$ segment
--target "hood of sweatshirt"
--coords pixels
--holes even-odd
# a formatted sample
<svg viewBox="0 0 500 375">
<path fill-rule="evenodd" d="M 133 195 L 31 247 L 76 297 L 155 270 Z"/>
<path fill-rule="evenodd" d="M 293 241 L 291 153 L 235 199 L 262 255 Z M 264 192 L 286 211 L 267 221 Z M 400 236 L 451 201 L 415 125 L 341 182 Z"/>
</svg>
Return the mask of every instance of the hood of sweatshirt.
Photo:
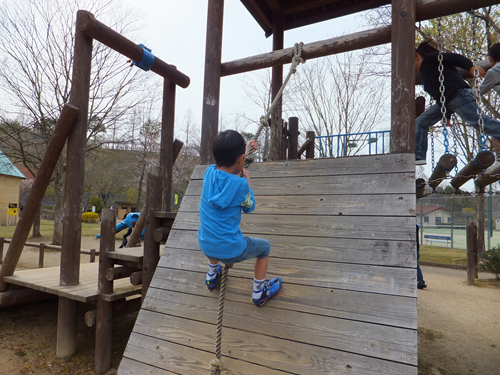
<svg viewBox="0 0 500 375">
<path fill-rule="evenodd" d="M 206 198 L 211 205 L 219 209 L 228 208 L 235 199 L 241 188 L 242 181 L 239 177 L 217 169 L 215 165 L 209 167 L 204 178 L 209 180 L 205 182 L 206 194 Z"/>
</svg>

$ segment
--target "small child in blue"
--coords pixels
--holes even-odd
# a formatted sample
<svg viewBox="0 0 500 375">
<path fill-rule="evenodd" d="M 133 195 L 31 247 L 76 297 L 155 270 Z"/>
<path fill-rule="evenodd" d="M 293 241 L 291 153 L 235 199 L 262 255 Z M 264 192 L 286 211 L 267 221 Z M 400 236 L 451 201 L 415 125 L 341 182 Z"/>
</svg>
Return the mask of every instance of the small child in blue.
<svg viewBox="0 0 500 375">
<path fill-rule="evenodd" d="M 211 291 L 215 289 L 217 281 L 221 273 L 220 261 L 227 264 L 255 258 L 253 293 L 251 299 L 256 306 L 262 306 L 272 297 L 278 293 L 281 287 L 281 280 L 278 276 L 266 282 L 266 276 L 268 265 L 270 249 L 270 242 L 263 239 L 244 236 L 239 228 L 241 217 L 241 212 L 250 213 L 255 209 L 255 200 L 251 185 L 250 174 L 244 167 L 246 154 L 251 143 L 256 149 L 256 142 L 252 141 L 246 147 L 243 137 L 237 131 L 227 130 L 215 137 L 212 144 L 212 150 L 216 164 L 208 167 L 204 175 L 200 207 L 200 226 L 198 234 L 199 246 L 208 259 L 208 271 L 205 278 L 207 287 Z"/>
</svg>

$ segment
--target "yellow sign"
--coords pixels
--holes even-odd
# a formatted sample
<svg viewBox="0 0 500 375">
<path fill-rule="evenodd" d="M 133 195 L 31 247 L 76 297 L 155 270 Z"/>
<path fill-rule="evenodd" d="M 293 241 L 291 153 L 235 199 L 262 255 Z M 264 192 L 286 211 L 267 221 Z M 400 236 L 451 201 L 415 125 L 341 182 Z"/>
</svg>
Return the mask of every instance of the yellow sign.
<svg viewBox="0 0 500 375">
<path fill-rule="evenodd" d="M 179 198 L 177 193 L 176 195 L 175 193 L 175 205 L 178 205 L 178 198 Z"/>
<path fill-rule="evenodd" d="M 8 215 L 11 216 L 17 216 L 17 203 L 9 203 L 8 206 Z"/>
</svg>

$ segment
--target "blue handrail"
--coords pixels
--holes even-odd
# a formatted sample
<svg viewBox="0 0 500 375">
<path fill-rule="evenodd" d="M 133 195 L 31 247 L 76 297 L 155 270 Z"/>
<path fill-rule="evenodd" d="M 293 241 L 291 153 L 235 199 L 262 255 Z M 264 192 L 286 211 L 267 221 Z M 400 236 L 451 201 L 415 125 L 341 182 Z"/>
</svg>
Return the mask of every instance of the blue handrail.
<svg viewBox="0 0 500 375">
<path fill-rule="evenodd" d="M 357 148 L 358 150 L 353 154 L 360 155 L 370 155 L 390 153 L 390 130 L 380 130 L 382 131 L 377 131 L 354 133 L 350 133 L 334 135 L 318 136 L 314 137 L 318 140 L 319 148 L 319 158 L 336 157 L 341 157 L 348 156 L 348 149 Z M 334 147 L 335 141 L 336 137 L 336 147 Z M 386 145 L 388 146 L 386 150 Z"/>
</svg>

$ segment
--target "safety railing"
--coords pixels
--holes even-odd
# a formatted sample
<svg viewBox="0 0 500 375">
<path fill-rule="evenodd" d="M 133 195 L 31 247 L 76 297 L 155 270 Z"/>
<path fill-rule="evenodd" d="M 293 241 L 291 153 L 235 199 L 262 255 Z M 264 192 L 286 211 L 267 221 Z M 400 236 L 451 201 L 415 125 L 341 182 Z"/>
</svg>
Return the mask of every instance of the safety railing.
<svg viewBox="0 0 500 375">
<path fill-rule="evenodd" d="M 377 131 L 354 133 L 350 133 L 334 135 L 318 136 L 314 137 L 318 140 L 319 157 L 321 158 L 353 156 L 358 155 L 370 155 L 390 153 L 390 130 L 380 130 L 382 131 Z"/>
</svg>

